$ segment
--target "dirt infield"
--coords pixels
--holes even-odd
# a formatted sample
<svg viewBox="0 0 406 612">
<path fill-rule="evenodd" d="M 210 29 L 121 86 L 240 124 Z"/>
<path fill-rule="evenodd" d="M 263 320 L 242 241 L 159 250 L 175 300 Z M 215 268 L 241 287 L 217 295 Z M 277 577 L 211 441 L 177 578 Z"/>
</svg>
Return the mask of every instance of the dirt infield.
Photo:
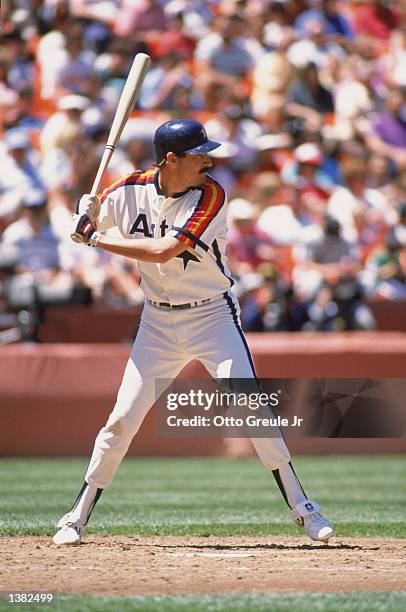
<svg viewBox="0 0 406 612">
<path fill-rule="evenodd" d="M 271 593 L 345 591 L 396 591 L 405 589 L 404 561 L 406 552 L 406 539 L 336 538 L 328 545 L 312 543 L 303 537 L 181 537 L 177 536 L 121 537 L 87 535 L 80 547 L 58 548 L 46 537 L 0 537 L 0 591 L 46 591 L 100 595 L 125 595 L 227 593 L 250 591 Z"/>
</svg>

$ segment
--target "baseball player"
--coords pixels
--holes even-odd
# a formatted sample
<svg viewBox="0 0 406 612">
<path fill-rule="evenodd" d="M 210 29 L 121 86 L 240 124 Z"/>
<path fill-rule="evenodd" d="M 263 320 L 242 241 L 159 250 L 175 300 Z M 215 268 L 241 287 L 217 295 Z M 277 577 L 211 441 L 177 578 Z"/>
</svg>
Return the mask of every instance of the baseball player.
<svg viewBox="0 0 406 612">
<path fill-rule="evenodd" d="M 110 484 L 145 416 L 155 400 L 155 379 L 173 379 L 193 359 L 199 360 L 214 378 L 256 378 L 254 364 L 240 324 L 238 302 L 231 291 L 232 283 L 225 254 L 227 222 L 227 202 L 224 190 L 208 173 L 212 164 L 208 154 L 221 144 L 209 140 L 203 126 L 192 118 L 167 121 L 156 130 L 153 141 L 156 165 L 147 171 L 137 171 L 108 187 L 100 197 L 85 195 L 81 198 L 74 220 L 76 239 L 88 245 L 138 260 L 142 286 L 146 298 L 139 329 L 118 393 L 116 404 L 105 425 L 98 434 L 82 488 L 72 508 L 58 523 L 59 530 L 53 538 L 54 544 L 80 544 L 83 528 L 103 490 Z M 265 466 L 271 471 L 290 510 L 293 521 L 303 527 L 312 540 L 327 541 L 333 534 L 331 524 L 320 512 L 319 506 L 307 497 L 293 469 L 285 442 L 281 437 L 252 439 L 255 449 Z M 118 228 L 121 238 L 104 235 L 103 231 L 113 227 Z"/>
</svg>

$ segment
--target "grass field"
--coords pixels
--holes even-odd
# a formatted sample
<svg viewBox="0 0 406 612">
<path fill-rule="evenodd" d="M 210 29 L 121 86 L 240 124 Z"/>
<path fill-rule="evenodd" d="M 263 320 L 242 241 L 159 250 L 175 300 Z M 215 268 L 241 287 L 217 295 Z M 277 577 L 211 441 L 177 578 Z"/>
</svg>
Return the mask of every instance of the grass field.
<svg viewBox="0 0 406 612">
<path fill-rule="evenodd" d="M 274 479 L 255 458 L 236 460 L 187 458 L 183 459 L 140 459 L 127 459 L 122 465 L 112 485 L 104 492 L 93 513 L 87 532 L 108 534 L 241 535 L 296 534 L 297 530 L 290 520 Z M 318 501 L 324 512 L 334 521 L 336 535 L 406 537 L 405 523 L 406 489 L 405 485 L 406 457 L 369 457 L 298 457 L 294 465 L 308 495 Z M 0 461 L 0 535 L 49 535 L 53 533 L 55 521 L 70 508 L 81 485 L 87 461 L 76 459 L 5 459 Z"/>
<path fill-rule="evenodd" d="M 335 593 L 296 595 L 277 595 L 255 594 L 188 596 L 148 596 L 99 598 L 87 596 L 59 596 L 55 605 L 47 607 L 43 605 L 19 606 L 19 609 L 35 612 L 44 612 L 44 610 L 56 610 L 66 612 L 119 612 L 123 611 L 152 612 L 356 612 L 404 612 L 406 605 L 406 593 L 364 593 Z M 6 612 L 11 608 L 6 602 L 2 603 L 0 595 L 0 612 Z"/>
<path fill-rule="evenodd" d="M 273 478 L 256 459 L 185 459 L 128 459 L 122 465 L 112 485 L 104 493 L 94 511 L 86 533 L 141 535 L 295 535 L 299 532 L 290 521 L 285 506 Z M 367 456 L 297 457 L 295 467 L 309 496 L 316 499 L 333 522 L 337 536 L 361 536 L 406 537 L 405 521 L 406 489 L 404 482 L 406 456 Z M 76 459 L 2 459 L 0 463 L 0 535 L 53 535 L 55 522 L 71 505 L 81 485 L 87 461 Z M 216 610 L 329 611 L 406 610 L 406 593 L 354 593 L 302 595 L 247 594 L 237 595 L 178 596 L 106 598 L 59 596 L 57 610 L 143 610 L 184 611 Z M 0 603 L 0 609 L 10 609 L 9 605 Z"/>
</svg>

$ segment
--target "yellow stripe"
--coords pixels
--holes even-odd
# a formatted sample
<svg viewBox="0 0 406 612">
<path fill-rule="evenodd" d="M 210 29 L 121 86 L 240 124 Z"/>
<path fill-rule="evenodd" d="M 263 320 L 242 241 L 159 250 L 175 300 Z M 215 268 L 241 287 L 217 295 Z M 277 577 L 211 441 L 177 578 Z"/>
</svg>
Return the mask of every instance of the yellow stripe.
<svg viewBox="0 0 406 612">
<path fill-rule="evenodd" d="M 217 199 L 217 190 L 214 185 L 209 184 L 208 186 L 212 191 L 213 192 L 208 205 L 201 219 L 195 221 L 194 223 L 194 227 L 192 233 L 197 232 L 198 232 L 199 228 L 207 219 L 210 215 L 211 211 L 214 207 L 215 203 Z"/>
<path fill-rule="evenodd" d="M 135 171 L 119 179 L 103 190 L 99 196 L 102 201 L 116 188 L 121 185 L 123 185 L 128 181 L 129 181 L 134 177 L 140 178 L 144 175 L 148 179 L 156 173 L 156 169 L 150 169 L 144 172 L 140 171 Z"/>
</svg>

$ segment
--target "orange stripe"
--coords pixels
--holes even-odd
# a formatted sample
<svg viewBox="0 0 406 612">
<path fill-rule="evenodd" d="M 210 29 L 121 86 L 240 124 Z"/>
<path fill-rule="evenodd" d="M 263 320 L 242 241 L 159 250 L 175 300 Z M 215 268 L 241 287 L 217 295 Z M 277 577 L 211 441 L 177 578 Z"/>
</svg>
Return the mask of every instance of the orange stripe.
<svg viewBox="0 0 406 612">
<path fill-rule="evenodd" d="M 112 192 L 118 188 L 127 184 L 136 183 L 142 184 L 146 184 L 151 178 L 155 176 L 157 169 L 151 169 L 144 172 L 140 171 L 136 171 L 125 177 L 118 180 L 104 190 L 100 196 L 101 203 L 104 202 L 107 196 Z"/>
<path fill-rule="evenodd" d="M 104 189 L 103 193 L 99 196 L 101 201 L 102 203 L 110 193 L 121 186 L 126 184 L 126 182 L 132 178 L 134 178 L 139 173 L 135 172 L 131 174 L 114 182 L 113 184 Z"/>
<path fill-rule="evenodd" d="M 185 230 L 199 238 L 220 209 L 224 202 L 223 190 L 217 186 L 216 183 L 210 181 L 206 184 L 203 199 L 195 213 L 184 227 Z"/>
<path fill-rule="evenodd" d="M 179 234 L 178 239 L 180 241 L 186 245 L 192 248 L 195 248 L 195 242 L 189 238 L 183 235 L 184 234 Z"/>
</svg>

